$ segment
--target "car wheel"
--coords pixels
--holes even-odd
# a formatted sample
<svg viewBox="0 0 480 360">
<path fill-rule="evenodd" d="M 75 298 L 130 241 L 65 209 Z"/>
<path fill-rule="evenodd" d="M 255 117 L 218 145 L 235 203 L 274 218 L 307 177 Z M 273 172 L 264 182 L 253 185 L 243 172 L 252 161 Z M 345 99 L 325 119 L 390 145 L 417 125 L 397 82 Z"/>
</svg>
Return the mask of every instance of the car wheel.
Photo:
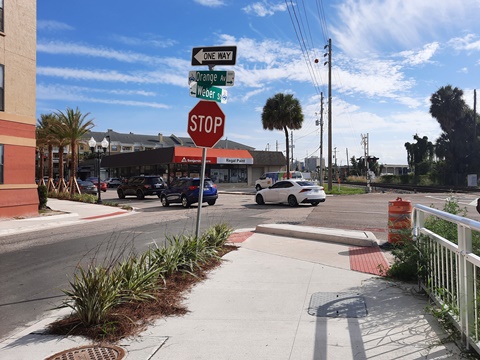
<svg viewBox="0 0 480 360">
<path fill-rule="evenodd" d="M 206 202 L 209 203 L 207 204 L 211 206 L 215 205 L 216 201 L 217 200 L 213 200 Z"/>
<path fill-rule="evenodd" d="M 312 202 L 311 204 L 312 206 L 316 206 L 320 203 L 318 202 Z"/>
<path fill-rule="evenodd" d="M 293 207 L 298 206 L 298 203 L 296 197 L 294 195 L 290 195 L 288 198 L 288 202 L 289 206 Z"/>
<path fill-rule="evenodd" d="M 255 187 L 257 191 L 259 191 L 263 188 L 259 185 L 255 185 L 257 186 Z"/>
<path fill-rule="evenodd" d="M 167 200 L 166 196 L 161 196 L 161 203 L 163 207 L 167 207 L 169 206 L 169 202 Z"/>
<path fill-rule="evenodd" d="M 264 205 L 265 203 L 262 195 L 261 194 L 257 194 L 255 198 L 257 204 L 260 205 Z"/>
<path fill-rule="evenodd" d="M 138 200 L 139 199 L 144 199 L 144 194 L 141 190 L 137 190 L 136 195 Z"/>
<path fill-rule="evenodd" d="M 183 207 L 185 208 L 189 208 L 190 207 L 190 203 L 189 203 L 187 198 L 184 194 L 181 198 L 181 202 Z"/>
<path fill-rule="evenodd" d="M 124 192 L 120 189 L 118 189 L 117 192 L 118 196 L 120 199 L 124 199 L 125 197 L 125 196 Z"/>
</svg>

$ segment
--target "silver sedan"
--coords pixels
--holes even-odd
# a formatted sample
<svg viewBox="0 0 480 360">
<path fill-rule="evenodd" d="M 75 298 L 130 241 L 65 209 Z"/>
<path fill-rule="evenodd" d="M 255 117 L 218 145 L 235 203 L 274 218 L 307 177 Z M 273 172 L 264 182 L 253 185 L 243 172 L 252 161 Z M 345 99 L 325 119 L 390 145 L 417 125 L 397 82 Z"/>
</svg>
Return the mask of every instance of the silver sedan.
<svg viewBox="0 0 480 360">
<path fill-rule="evenodd" d="M 287 203 L 291 206 L 297 206 L 301 203 L 308 203 L 316 207 L 320 202 L 324 202 L 326 198 L 324 188 L 311 181 L 299 180 L 284 180 L 277 182 L 273 185 L 256 193 L 255 198 L 257 204 L 262 205 L 266 203 Z"/>
</svg>

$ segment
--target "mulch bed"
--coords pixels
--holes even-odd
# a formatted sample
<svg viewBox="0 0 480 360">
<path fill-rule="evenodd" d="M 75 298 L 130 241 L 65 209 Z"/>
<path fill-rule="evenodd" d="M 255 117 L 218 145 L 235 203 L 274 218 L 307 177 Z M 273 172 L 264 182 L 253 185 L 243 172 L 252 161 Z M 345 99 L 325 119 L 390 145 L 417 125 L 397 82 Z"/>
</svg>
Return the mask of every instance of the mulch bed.
<svg viewBox="0 0 480 360">
<path fill-rule="evenodd" d="M 213 259 L 209 262 L 201 265 L 194 273 L 194 275 L 184 272 L 175 273 L 165 280 L 165 284 L 155 295 L 155 300 L 149 301 L 125 303 L 115 308 L 106 319 L 105 323 L 95 326 L 85 327 L 74 314 L 56 321 L 48 326 L 48 334 L 61 335 L 83 336 L 97 342 L 115 343 L 124 338 L 135 335 L 143 330 L 156 319 L 169 316 L 182 316 L 189 312 L 183 302 L 186 296 L 195 284 L 207 279 L 209 272 L 221 265 L 223 259 Z M 233 245 L 224 245 L 220 257 L 231 251 L 237 250 L 237 247 Z"/>
</svg>

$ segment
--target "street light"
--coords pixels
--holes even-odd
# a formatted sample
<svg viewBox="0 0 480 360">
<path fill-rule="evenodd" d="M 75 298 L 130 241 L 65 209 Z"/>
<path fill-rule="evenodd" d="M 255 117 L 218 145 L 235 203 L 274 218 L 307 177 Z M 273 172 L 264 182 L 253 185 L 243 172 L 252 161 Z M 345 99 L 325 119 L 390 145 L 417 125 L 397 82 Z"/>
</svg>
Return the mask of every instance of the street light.
<svg viewBox="0 0 480 360">
<path fill-rule="evenodd" d="M 103 150 L 103 153 L 98 149 L 96 147 L 97 144 L 95 140 L 92 135 L 90 141 L 89 139 L 88 144 L 92 153 L 97 155 L 96 156 L 97 162 L 98 163 L 97 172 L 97 185 L 98 195 L 97 204 L 101 204 L 102 202 L 101 198 L 100 177 L 100 166 L 101 158 L 106 152 L 108 145 L 109 147 L 109 142 L 107 141 L 105 137 L 104 138 L 101 143 L 101 146 Z"/>
</svg>

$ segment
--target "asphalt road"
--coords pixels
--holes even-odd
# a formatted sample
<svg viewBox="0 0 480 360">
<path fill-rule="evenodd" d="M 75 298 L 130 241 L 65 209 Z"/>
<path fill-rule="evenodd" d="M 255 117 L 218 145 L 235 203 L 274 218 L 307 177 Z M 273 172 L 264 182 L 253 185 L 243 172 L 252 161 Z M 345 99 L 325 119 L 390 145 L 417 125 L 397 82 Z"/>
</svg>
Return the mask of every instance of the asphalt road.
<svg viewBox="0 0 480 360">
<path fill-rule="evenodd" d="M 157 197 L 149 197 L 143 200 L 132 198 L 119 200 L 114 189 L 110 189 L 101 195 L 104 201 L 114 201 L 136 207 L 136 213 L 127 217 L 106 219 L 85 225 L 77 225 L 24 234 L 15 235 L 9 238 L 18 244 L 20 250 L 0 253 L 0 271 L 2 278 L 0 285 L 0 339 L 42 317 L 44 312 L 59 305 L 63 297 L 61 290 L 67 288 L 77 263 L 90 261 L 94 257 L 102 259 L 115 248 L 124 247 L 132 248 L 141 253 L 154 243 L 162 247 L 167 237 L 184 233 L 194 234 L 198 207 L 194 205 L 189 209 L 184 209 L 178 204 L 163 209 Z M 284 205 L 256 205 L 253 192 L 248 195 L 221 194 L 215 206 L 202 206 L 201 227 L 202 231 L 217 223 L 226 223 L 235 229 L 253 229 L 257 224 L 281 223 L 372 231 L 380 240 L 387 241 L 388 202 L 400 196 L 405 200 L 442 209 L 446 198 L 452 194 L 413 194 L 375 193 L 347 196 L 327 197 L 327 201 L 316 207 L 304 205 L 294 208 Z M 460 207 L 466 207 L 470 218 L 480 221 L 480 215 L 475 211 L 476 200 L 479 194 L 456 194 Z"/>
</svg>

